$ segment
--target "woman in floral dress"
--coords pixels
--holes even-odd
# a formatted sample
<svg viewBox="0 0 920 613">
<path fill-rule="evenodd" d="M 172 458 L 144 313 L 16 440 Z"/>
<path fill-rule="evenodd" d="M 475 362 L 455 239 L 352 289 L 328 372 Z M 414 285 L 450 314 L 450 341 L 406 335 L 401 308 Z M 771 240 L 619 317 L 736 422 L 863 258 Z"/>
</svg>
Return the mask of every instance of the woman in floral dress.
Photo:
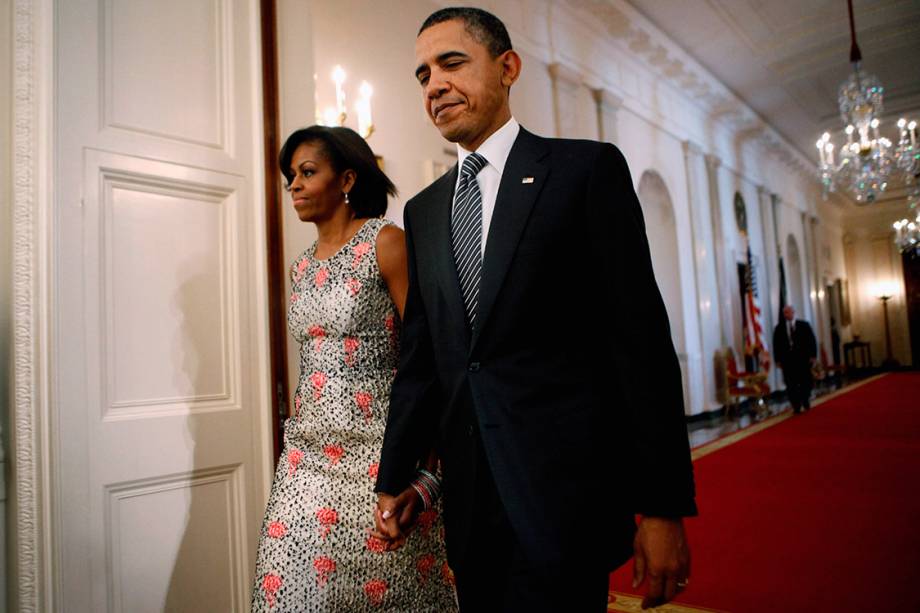
<svg viewBox="0 0 920 613">
<path fill-rule="evenodd" d="M 446 564 L 439 504 L 420 512 L 405 545 L 397 549 L 371 532 L 376 470 L 385 427 L 390 389 L 397 363 L 399 324 L 408 284 L 403 231 L 381 218 L 394 187 L 377 165 L 372 152 L 363 139 L 350 129 L 313 126 L 293 133 L 282 148 L 279 161 L 300 220 L 317 224 L 318 240 L 291 265 L 292 291 L 288 316 L 290 331 L 301 342 L 300 377 L 292 414 L 285 423 L 283 453 L 275 475 L 261 533 L 251 611 L 426 611 L 442 613 L 456 610 L 452 575 Z"/>
</svg>

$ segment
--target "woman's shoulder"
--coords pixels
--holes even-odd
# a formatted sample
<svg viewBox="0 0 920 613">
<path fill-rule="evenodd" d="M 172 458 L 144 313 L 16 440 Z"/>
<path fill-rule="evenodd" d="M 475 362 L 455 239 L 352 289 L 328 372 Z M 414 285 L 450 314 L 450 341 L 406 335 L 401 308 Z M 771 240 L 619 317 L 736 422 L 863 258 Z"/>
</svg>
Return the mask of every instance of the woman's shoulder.
<svg viewBox="0 0 920 613">
<path fill-rule="evenodd" d="M 377 235 L 376 246 L 378 265 L 385 277 L 397 270 L 406 266 L 406 249 L 404 231 L 390 221 L 381 228 Z"/>
<path fill-rule="evenodd" d="M 392 222 L 386 221 L 385 225 L 381 226 L 377 234 L 376 241 L 376 246 L 379 257 L 386 257 L 391 254 L 405 252 L 405 235 L 404 231 Z"/>
<path fill-rule="evenodd" d="M 379 247 L 381 244 L 388 245 L 395 242 L 404 243 L 404 239 L 405 233 L 401 228 L 391 221 L 383 219 L 377 235 L 377 242 Z"/>
</svg>

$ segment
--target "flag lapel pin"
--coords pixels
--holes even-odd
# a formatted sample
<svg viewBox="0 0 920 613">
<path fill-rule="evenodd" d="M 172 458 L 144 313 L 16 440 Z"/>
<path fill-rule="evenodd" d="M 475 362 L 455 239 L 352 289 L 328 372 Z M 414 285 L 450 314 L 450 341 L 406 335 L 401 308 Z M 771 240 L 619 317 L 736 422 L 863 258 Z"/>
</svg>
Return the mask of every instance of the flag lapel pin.
<svg viewBox="0 0 920 613">
<path fill-rule="evenodd" d="M 522 180 L 522 184 L 531 184 L 534 182 L 534 178 L 532 177 L 524 177 Z"/>
</svg>

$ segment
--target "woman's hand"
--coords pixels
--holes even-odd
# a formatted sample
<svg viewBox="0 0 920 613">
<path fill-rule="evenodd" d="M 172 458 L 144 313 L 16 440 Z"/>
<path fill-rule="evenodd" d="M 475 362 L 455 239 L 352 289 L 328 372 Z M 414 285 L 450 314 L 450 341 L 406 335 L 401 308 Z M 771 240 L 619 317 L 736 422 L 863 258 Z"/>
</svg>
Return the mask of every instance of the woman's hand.
<svg viewBox="0 0 920 613">
<path fill-rule="evenodd" d="M 374 515 L 375 523 L 375 531 L 371 533 L 374 537 L 386 541 L 386 551 L 394 551 L 403 545 L 414 526 L 420 506 L 420 499 L 418 493 L 410 486 L 395 497 L 385 493 L 378 493 L 378 500 Z"/>
</svg>

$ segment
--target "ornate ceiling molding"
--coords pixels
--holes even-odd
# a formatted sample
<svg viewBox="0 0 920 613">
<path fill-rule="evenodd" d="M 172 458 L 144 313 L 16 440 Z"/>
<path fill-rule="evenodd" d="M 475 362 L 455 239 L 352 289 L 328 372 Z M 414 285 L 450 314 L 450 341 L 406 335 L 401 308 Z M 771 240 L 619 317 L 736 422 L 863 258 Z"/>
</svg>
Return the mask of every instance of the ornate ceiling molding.
<svg viewBox="0 0 920 613">
<path fill-rule="evenodd" d="M 742 100 L 736 96 L 692 57 L 676 45 L 654 25 L 623 0 L 560 0 L 582 16 L 581 21 L 592 26 L 612 44 L 620 48 L 652 73 L 669 82 L 678 92 L 700 108 L 705 115 L 734 135 L 760 148 L 762 152 L 779 161 L 808 182 L 817 182 L 813 163 L 809 160 Z"/>
</svg>

